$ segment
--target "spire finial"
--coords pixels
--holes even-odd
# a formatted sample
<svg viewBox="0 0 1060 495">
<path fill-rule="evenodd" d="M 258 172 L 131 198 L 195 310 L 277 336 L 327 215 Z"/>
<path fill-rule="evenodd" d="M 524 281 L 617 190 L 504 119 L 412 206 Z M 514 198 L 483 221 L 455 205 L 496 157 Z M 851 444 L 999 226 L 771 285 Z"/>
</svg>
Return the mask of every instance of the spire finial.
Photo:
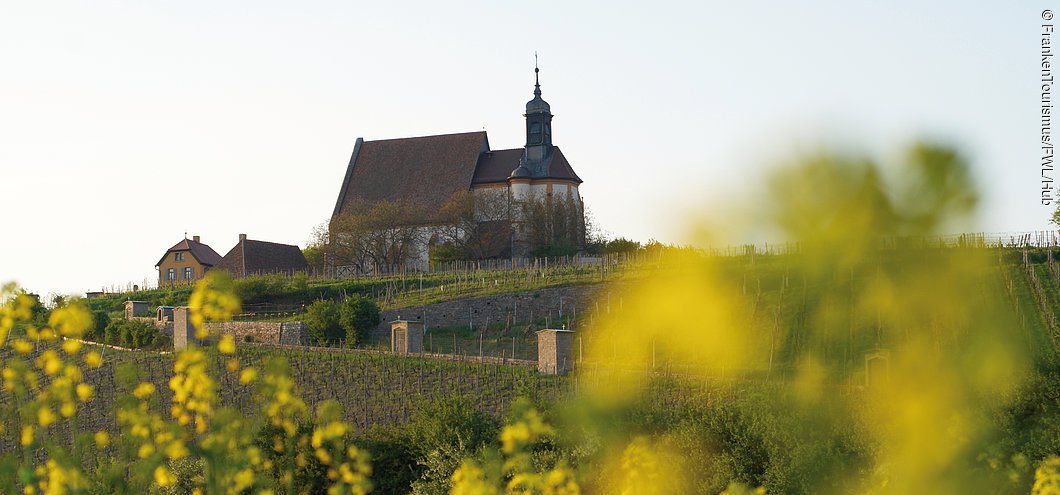
<svg viewBox="0 0 1060 495">
<path fill-rule="evenodd" d="M 535 50 L 535 90 L 534 92 L 535 96 L 540 97 L 541 95 L 539 80 L 538 56 Z"/>
</svg>

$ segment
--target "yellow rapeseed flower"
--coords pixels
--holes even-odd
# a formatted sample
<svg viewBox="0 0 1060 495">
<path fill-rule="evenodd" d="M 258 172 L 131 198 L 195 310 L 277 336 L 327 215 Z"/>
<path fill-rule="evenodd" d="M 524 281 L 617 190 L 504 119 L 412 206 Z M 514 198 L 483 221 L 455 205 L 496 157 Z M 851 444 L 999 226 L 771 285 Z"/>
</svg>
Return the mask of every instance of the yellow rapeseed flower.
<svg viewBox="0 0 1060 495">
<path fill-rule="evenodd" d="M 87 384 L 83 383 L 79 383 L 76 387 L 76 394 L 79 399 L 83 402 L 87 402 L 91 401 L 94 395 L 94 389 L 92 385 Z"/>
<path fill-rule="evenodd" d="M 225 334 L 220 340 L 218 344 L 218 349 L 221 353 L 226 354 L 234 354 L 235 350 L 235 344 L 234 337 L 230 334 Z"/>
<path fill-rule="evenodd" d="M 102 357 L 97 351 L 91 351 L 85 354 L 84 359 L 85 363 L 90 367 L 97 368 L 101 365 L 102 361 Z"/>
<path fill-rule="evenodd" d="M 228 321 L 240 308 L 239 298 L 235 294 L 234 285 L 231 279 L 226 273 L 217 271 L 210 271 L 197 284 L 195 289 L 189 299 L 190 319 L 196 330 L 196 337 L 203 340 L 207 335 L 205 325 L 206 321 Z"/>
<path fill-rule="evenodd" d="M 82 306 L 77 304 L 74 304 L 59 308 L 52 311 L 49 317 L 49 326 L 58 331 L 62 336 L 73 338 L 80 338 L 84 333 L 93 323 L 92 315 Z"/>
<path fill-rule="evenodd" d="M 177 478 L 169 469 L 164 466 L 157 466 L 154 472 L 154 481 L 161 487 L 165 487 L 170 486 L 177 482 Z"/>
<path fill-rule="evenodd" d="M 107 432 L 103 431 L 97 431 L 93 437 L 95 443 L 98 448 L 104 448 L 108 446 L 110 442 L 110 436 Z"/>
<path fill-rule="evenodd" d="M 17 352 L 21 354 L 26 354 L 30 353 L 33 349 L 33 344 L 22 339 L 14 339 L 11 345 L 13 349 Z"/>
<path fill-rule="evenodd" d="M 142 444 L 138 450 L 138 457 L 142 458 L 146 458 L 150 456 L 155 452 L 155 447 L 151 444 Z"/>
<path fill-rule="evenodd" d="M 58 419 L 54 412 L 48 407 L 41 407 L 38 411 L 37 416 L 38 424 L 42 427 L 47 427 L 54 423 Z"/>
<path fill-rule="evenodd" d="M 178 440 L 172 442 L 166 447 L 165 452 L 166 457 L 173 460 L 181 459 L 189 454 L 189 452 L 182 441 Z"/>
<path fill-rule="evenodd" d="M 146 382 L 142 382 L 134 389 L 133 394 L 136 398 L 143 399 L 153 394 L 156 389 L 153 383 Z"/>
<path fill-rule="evenodd" d="M 34 439 L 34 434 L 35 430 L 32 425 L 25 425 L 22 429 L 20 439 L 21 444 L 23 447 L 27 447 L 33 443 Z"/>
<path fill-rule="evenodd" d="M 257 376 L 257 372 L 255 368 L 248 367 L 242 370 L 240 374 L 239 379 L 242 384 L 247 384 L 255 380 Z"/>
<path fill-rule="evenodd" d="M 82 345 L 80 341 L 76 340 L 68 339 L 63 342 L 62 347 L 65 352 L 70 355 L 74 355 L 81 349 Z"/>
</svg>

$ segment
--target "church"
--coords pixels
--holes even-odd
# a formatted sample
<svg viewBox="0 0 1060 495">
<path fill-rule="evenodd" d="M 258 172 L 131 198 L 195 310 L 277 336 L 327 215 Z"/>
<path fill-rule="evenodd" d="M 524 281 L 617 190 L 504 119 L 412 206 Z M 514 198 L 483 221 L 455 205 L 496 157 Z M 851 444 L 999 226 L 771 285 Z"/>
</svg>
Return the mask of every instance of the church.
<svg viewBox="0 0 1060 495">
<path fill-rule="evenodd" d="M 332 219 L 382 201 L 410 202 L 428 212 L 439 212 L 449 199 L 458 193 L 470 191 L 475 195 L 503 195 L 508 212 L 514 211 L 512 204 L 534 200 L 554 201 L 561 198 L 573 205 L 584 229 L 584 213 L 579 188 L 582 182 L 559 147 L 553 145 L 551 106 L 542 98 L 539 69 L 535 67 L 534 97 L 525 106 L 525 145 L 520 148 L 492 150 L 486 131 L 367 141 L 357 138 L 335 205 Z M 507 216 L 511 224 L 509 250 L 501 255 L 525 256 L 529 254 L 526 228 L 517 213 Z M 426 217 L 421 224 L 428 226 L 436 222 Z M 420 258 L 425 258 L 428 247 L 424 246 Z"/>
</svg>

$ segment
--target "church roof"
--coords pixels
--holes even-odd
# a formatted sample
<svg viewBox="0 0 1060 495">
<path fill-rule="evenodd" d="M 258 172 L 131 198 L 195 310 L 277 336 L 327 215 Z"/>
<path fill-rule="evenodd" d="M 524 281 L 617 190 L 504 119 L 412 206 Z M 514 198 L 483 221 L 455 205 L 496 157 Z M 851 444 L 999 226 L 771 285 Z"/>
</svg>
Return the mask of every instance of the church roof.
<svg viewBox="0 0 1060 495">
<path fill-rule="evenodd" d="M 349 205 L 359 202 L 375 203 L 382 201 L 413 201 L 429 211 L 438 211 L 453 194 L 469 190 L 480 154 L 490 148 L 485 131 L 464 133 L 371 141 L 358 141 L 350 161 L 334 211 L 336 216 Z"/>
<path fill-rule="evenodd" d="M 503 150 L 496 150 L 482 154 L 472 181 L 472 185 L 505 182 L 519 165 L 524 153 L 524 148 Z M 583 182 L 574 171 L 558 146 L 553 146 L 543 169 L 546 173 L 528 177 L 534 180 L 547 179 L 569 180 L 579 183 Z"/>
<path fill-rule="evenodd" d="M 438 211 L 453 194 L 468 190 L 474 185 L 506 182 L 523 157 L 524 149 L 489 150 L 488 138 L 484 131 L 464 133 L 369 141 L 357 140 L 334 210 L 334 216 L 357 204 L 385 201 L 411 201 L 429 211 Z M 534 168 L 545 172 L 534 174 L 532 180 L 549 179 L 567 180 L 582 183 L 559 148 L 554 146 L 543 166 Z"/>
</svg>

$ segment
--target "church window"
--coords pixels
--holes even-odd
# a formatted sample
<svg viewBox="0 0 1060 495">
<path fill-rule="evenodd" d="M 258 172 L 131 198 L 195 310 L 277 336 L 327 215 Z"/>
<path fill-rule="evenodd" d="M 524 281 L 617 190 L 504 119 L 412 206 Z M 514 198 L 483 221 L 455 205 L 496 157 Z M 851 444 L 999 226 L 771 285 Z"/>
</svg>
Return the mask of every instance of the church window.
<svg viewBox="0 0 1060 495">
<path fill-rule="evenodd" d="M 540 123 L 535 122 L 530 125 L 530 138 L 529 140 L 530 144 L 539 144 L 541 141 L 542 127 Z"/>
</svg>

